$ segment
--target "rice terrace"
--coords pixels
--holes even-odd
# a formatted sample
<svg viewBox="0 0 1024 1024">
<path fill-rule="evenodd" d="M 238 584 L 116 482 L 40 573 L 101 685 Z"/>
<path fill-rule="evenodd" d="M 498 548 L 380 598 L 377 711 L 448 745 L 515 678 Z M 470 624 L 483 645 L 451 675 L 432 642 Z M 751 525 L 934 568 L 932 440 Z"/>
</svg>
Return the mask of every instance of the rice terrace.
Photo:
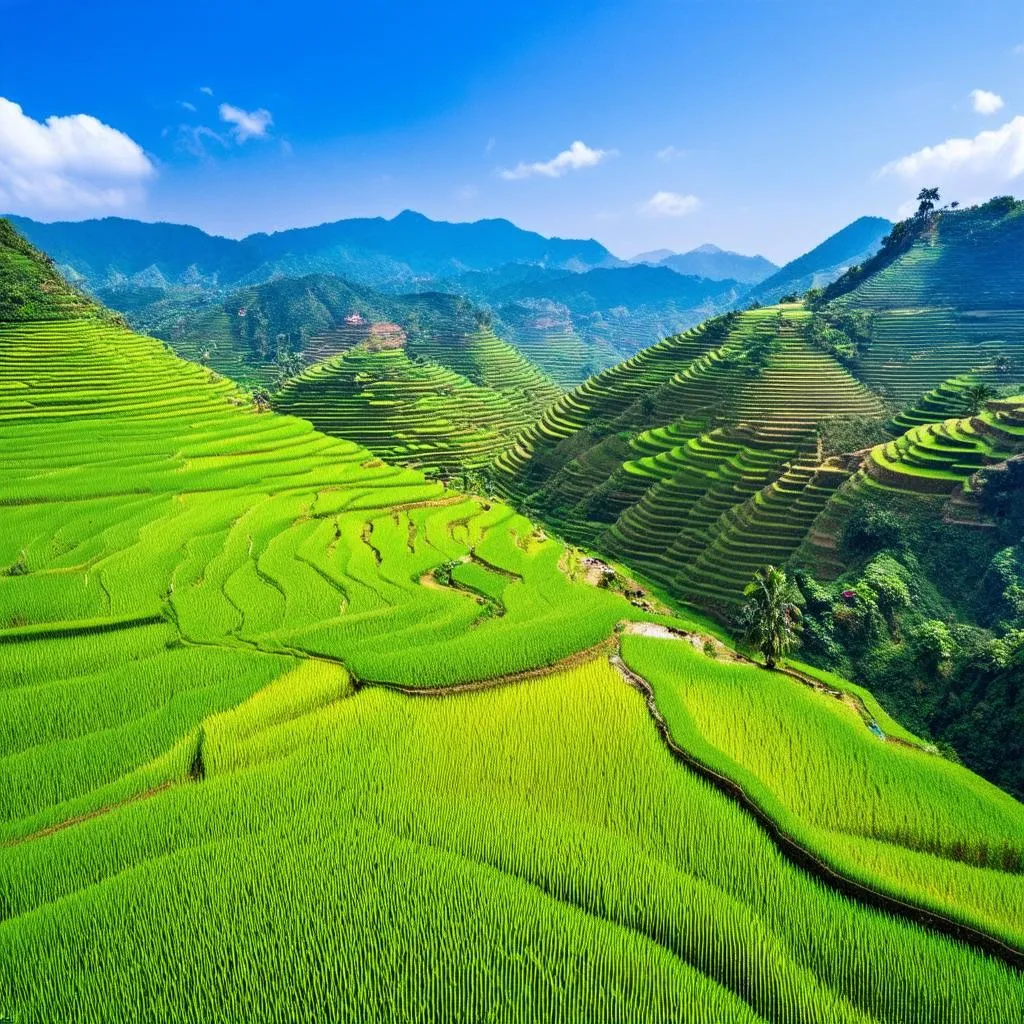
<svg viewBox="0 0 1024 1024">
<path fill-rule="evenodd" d="M 298 1022 L 671 1024 L 1020 1024 L 1024 1019 L 1024 202 L 1019 200 L 1024 16 L 1002 0 L 951 34 L 956 7 L 942 0 L 926 24 L 906 0 L 846 12 L 804 4 L 579 3 L 570 17 L 556 5 L 320 5 L 303 17 L 265 4 L 127 8 L 106 19 L 59 2 L 43 38 L 24 0 L 3 8 L 0 98 L 0 1024 L 292 1024 Z"/>
</svg>

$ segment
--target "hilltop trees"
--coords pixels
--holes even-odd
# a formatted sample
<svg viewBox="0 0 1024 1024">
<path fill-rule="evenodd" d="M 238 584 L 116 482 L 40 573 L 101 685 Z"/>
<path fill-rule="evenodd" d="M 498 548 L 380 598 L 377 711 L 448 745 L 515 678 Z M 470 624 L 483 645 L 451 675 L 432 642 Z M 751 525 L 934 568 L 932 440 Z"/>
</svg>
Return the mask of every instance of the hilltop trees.
<svg viewBox="0 0 1024 1024">
<path fill-rule="evenodd" d="M 800 611 L 795 602 L 799 592 L 782 569 L 772 565 L 766 565 L 757 571 L 743 592 L 748 601 L 742 609 L 739 620 L 744 632 L 744 640 L 761 652 L 769 669 L 774 669 L 778 663 L 798 642 Z"/>
<path fill-rule="evenodd" d="M 938 188 L 922 188 L 916 198 L 919 205 L 915 215 L 918 217 L 925 217 L 935 209 L 940 200 L 940 192 Z"/>
</svg>

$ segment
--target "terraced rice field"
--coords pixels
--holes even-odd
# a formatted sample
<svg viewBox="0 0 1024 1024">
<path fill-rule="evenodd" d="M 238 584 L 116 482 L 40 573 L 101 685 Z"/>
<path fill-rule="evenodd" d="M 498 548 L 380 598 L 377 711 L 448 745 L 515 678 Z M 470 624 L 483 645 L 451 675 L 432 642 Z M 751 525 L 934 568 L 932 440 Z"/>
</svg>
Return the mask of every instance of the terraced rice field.
<svg viewBox="0 0 1024 1024">
<path fill-rule="evenodd" d="M 835 302 L 838 307 L 873 311 L 872 338 L 861 360 L 860 373 L 865 382 L 900 403 L 911 404 L 924 393 L 958 374 L 990 371 L 998 357 L 1009 358 L 1008 382 L 1024 383 L 1024 281 L 1020 259 L 1023 221 L 1018 211 L 981 210 L 947 211 L 908 251 Z"/>
<path fill-rule="evenodd" d="M 530 498 L 566 536 L 589 543 L 669 586 L 676 594 L 728 615 L 754 571 L 768 560 L 785 561 L 797 550 L 818 514 L 849 474 L 840 464 L 819 464 L 815 428 L 821 420 L 838 415 L 877 417 L 883 413 L 882 402 L 835 360 L 806 343 L 802 329 L 808 315 L 801 307 L 758 309 L 720 320 L 639 356 L 600 376 L 555 404 L 542 421 L 495 464 L 518 478 L 510 490 L 521 497 L 535 480 L 551 473 Z M 578 439 L 598 426 L 605 438 L 589 446 Z M 564 465 L 550 473 L 564 451 Z"/>
<path fill-rule="evenodd" d="M 193 362 L 200 363 L 233 380 L 251 387 L 269 385 L 275 377 L 276 369 L 272 364 L 261 364 L 252 361 L 251 355 L 232 330 L 231 319 L 222 307 L 217 306 L 188 321 L 186 333 L 181 334 L 171 325 L 158 333 L 170 344 L 176 353 Z"/>
<path fill-rule="evenodd" d="M 506 1020 L 700 1019 L 727 1022 L 1011 1022 L 1019 1007 L 1020 979 L 992 960 L 831 894 L 785 861 L 744 813 L 672 761 L 649 722 L 643 703 L 606 663 L 594 662 L 526 685 L 430 702 L 375 689 L 321 704 L 299 718 L 280 721 L 247 708 L 210 725 L 222 751 L 201 784 L 176 786 L 108 815 L 4 851 L 0 878 L 14 916 L 0 925 L 0 985 L 29 1021 L 58 1013 L 83 1021 L 107 1020 L 110 1005 L 124 1006 L 137 1018 L 229 1021 L 257 1010 L 261 1019 L 479 1020 L 495 1014 Z"/>
<path fill-rule="evenodd" d="M 20 1021 L 336 1021 L 712 1021 L 790 1024 L 1017 1024 L 1024 1001 L 1022 975 L 1010 965 L 909 919 L 928 906 L 1017 942 L 1016 879 L 997 887 L 1019 845 L 1019 805 L 997 801 L 979 779 L 915 753 L 904 795 L 865 729 L 774 688 L 773 676 L 755 703 L 749 679 L 714 677 L 700 661 L 650 665 L 646 644 L 684 645 L 631 635 L 686 623 L 641 613 L 616 594 L 570 579 L 566 547 L 500 502 L 462 496 L 294 417 L 259 411 L 229 381 L 97 316 L 0 325 L 0 1015 Z M 652 679 L 677 738 L 698 753 L 721 749 L 759 780 L 781 825 L 797 818 L 809 843 L 831 828 L 829 853 L 911 903 L 900 915 L 872 909 L 796 865 L 768 828 L 674 759 L 645 702 L 608 659 L 617 648 Z M 782 771 L 816 779 L 834 763 L 854 764 L 840 799 L 823 782 L 803 793 L 776 793 Z M 767 762 L 760 750 L 788 732 L 789 757 Z M 707 709 L 720 688 L 729 729 Z"/>
<path fill-rule="evenodd" d="M 1002 462 L 1024 450 L 1024 398 L 992 402 L 976 416 L 914 426 L 894 441 L 874 447 L 866 458 L 864 467 L 868 475 L 886 487 L 917 492 L 950 494 L 965 487 L 973 474 L 985 466 Z"/>
<path fill-rule="evenodd" d="M 274 397 L 275 408 L 305 418 L 326 433 L 350 439 L 388 460 L 451 473 L 484 466 L 521 426 L 533 419 L 560 393 L 558 388 L 490 332 L 481 332 L 469 340 L 462 336 L 416 342 L 414 356 L 403 347 L 372 350 L 363 345 L 311 368 L 287 382 Z"/>
</svg>

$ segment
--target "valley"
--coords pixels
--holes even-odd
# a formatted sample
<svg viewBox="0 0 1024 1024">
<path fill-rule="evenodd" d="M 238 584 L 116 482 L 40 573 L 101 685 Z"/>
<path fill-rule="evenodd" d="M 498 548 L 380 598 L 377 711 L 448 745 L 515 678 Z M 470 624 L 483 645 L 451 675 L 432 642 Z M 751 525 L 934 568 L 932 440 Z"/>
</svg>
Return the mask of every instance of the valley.
<svg viewBox="0 0 1024 1024">
<path fill-rule="evenodd" d="M 572 385 L 577 348 L 548 340 L 544 360 L 503 336 L 502 315 L 477 295 L 391 291 L 318 272 L 245 285 L 218 302 L 160 303 L 178 319 L 173 340 L 148 337 L 60 276 L 54 264 L 0 220 L 0 762 L 0 994 L 19 1019 L 105 1021 L 114 1005 L 138 1019 L 238 1020 L 256 1005 L 261 1019 L 479 1020 L 501 1005 L 501 1019 L 1016 1022 L 1024 997 L 1024 821 L 1011 744 L 974 773 L 975 748 L 936 747 L 935 723 L 971 721 L 1004 685 L 1004 719 L 976 725 L 989 744 L 1014 728 L 1012 624 L 997 603 L 1014 599 L 1017 457 L 1024 452 L 1024 371 L 1017 263 L 990 256 L 1011 245 L 1020 207 L 1003 203 L 923 218 L 891 236 L 869 263 L 795 300 L 716 311 Z M 803 645 L 771 673 L 736 629 L 752 577 L 768 562 L 787 568 L 803 610 Z M 960 713 L 913 696 L 922 679 L 953 688 L 967 642 L 1004 645 L 987 693 L 961 697 Z M 970 288 L 962 225 L 984 238 L 989 291 Z M 981 590 L 968 603 L 940 570 L 953 547 Z M 878 665 L 911 665 L 882 683 Z"/>
</svg>

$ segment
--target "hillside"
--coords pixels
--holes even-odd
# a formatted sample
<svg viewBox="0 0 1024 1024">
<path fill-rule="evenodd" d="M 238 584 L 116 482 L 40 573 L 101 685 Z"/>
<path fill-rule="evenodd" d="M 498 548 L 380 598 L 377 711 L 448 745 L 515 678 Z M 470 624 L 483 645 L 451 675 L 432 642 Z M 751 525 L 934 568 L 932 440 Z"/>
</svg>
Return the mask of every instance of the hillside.
<svg viewBox="0 0 1024 1024">
<path fill-rule="evenodd" d="M 905 222 L 898 237 L 862 268 L 839 279 L 825 293 L 827 308 L 864 310 L 870 317 L 870 335 L 860 356 L 860 374 L 870 385 L 885 389 L 896 401 L 907 404 L 956 373 L 993 371 L 998 365 L 1004 374 L 1019 380 L 1022 372 L 1021 346 L 1024 341 L 1024 271 L 1019 256 L 1024 238 L 1024 203 L 998 198 L 980 207 L 937 213 L 926 219 Z"/>
<path fill-rule="evenodd" d="M 635 265 L 617 268 L 602 268 L 580 273 L 533 267 L 509 267 L 483 274 L 465 274 L 445 284 L 447 289 L 464 295 L 493 313 L 495 324 L 500 333 L 563 386 L 571 386 L 660 340 L 733 306 L 746 290 L 736 282 L 685 277 L 666 268 Z"/>
<path fill-rule="evenodd" d="M 318 1018 L 327 1006 L 338 1019 L 648 1020 L 919 1022 L 1011 1023 L 1020 1005 L 1023 807 L 964 769 L 927 752 L 865 693 L 857 698 L 900 743 L 880 743 L 851 705 L 783 673 L 763 673 L 678 618 L 643 610 L 610 587 L 595 587 L 577 554 L 498 501 L 454 493 L 291 417 L 262 410 L 225 379 L 116 324 L 97 316 L 0 323 L 0 566 L 0 749 L 5 785 L 0 793 L 0 992 L 15 1019 L 108 1022 L 112 1005 L 161 1021 Z M 0 243 L 0 268 L 24 288 L 58 281 L 39 255 Z M 747 327 L 746 354 L 762 324 L 732 317 L 706 345 Z"/>
<path fill-rule="evenodd" d="M 810 289 L 824 287 L 838 278 L 852 266 L 861 264 L 877 252 L 883 238 L 892 228 L 892 222 L 879 217 L 861 217 L 834 234 L 808 252 L 787 264 L 755 285 L 748 295 L 746 300 L 769 304 L 776 302 L 788 295 L 802 295 Z"/>
<path fill-rule="evenodd" d="M 482 467 L 519 431 L 534 419 L 562 392 L 524 359 L 488 331 L 479 331 L 446 340 L 429 334 L 405 342 L 397 338 L 378 341 L 372 338 L 286 382 L 272 399 L 275 409 L 306 418 L 322 431 L 357 442 L 387 460 L 453 474 Z"/>
<path fill-rule="evenodd" d="M 0 218 L 0 249 L 4 257 L 0 264 L 0 322 L 20 322 L 71 319 L 85 315 L 94 315 L 98 312 L 94 303 L 82 292 L 53 272 L 50 260 L 20 236 L 9 221 Z"/>
<path fill-rule="evenodd" d="M 277 275 L 298 276 L 313 273 L 339 274 L 367 284 L 409 282 L 421 275 L 438 276 L 459 269 L 484 270 L 510 262 L 582 268 L 616 263 L 609 252 L 593 240 L 548 239 L 503 220 L 456 223 L 438 222 L 408 210 L 392 218 L 359 218 L 272 233 L 253 234 L 238 240 L 209 235 L 191 226 L 142 222 L 113 217 L 88 221 L 43 223 L 15 216 L 11 221 L 28 240 L 51 255 L 66 275 L 95 289 L 123 282 L 150 283 L 154 279 L 172 285 L 204 284 L 226 287 L 263 281 Z"/>
<path fill-rule="evenodd" d="M 495 464 L 498 482 L 569 536 L 592 544 L 670 586 L 674 593 L 715 610 L 737 603 L 754 570 L 768 558 L 785 561 L 803 539 L 797 523 L 807 524 L 842 479 L 842 470 L 822 463 L 816 440 L 816 424 L 833 416 L 882 417 L 883 404 L 829 355 L 808 343 L 806 331 L 813 315 L 793 305 L 731 314 L 667 341 L 600 375 L 555 403 Z M 761 491 L 771 508 L 737 522 L 737 510 Z"/>
</svg>

